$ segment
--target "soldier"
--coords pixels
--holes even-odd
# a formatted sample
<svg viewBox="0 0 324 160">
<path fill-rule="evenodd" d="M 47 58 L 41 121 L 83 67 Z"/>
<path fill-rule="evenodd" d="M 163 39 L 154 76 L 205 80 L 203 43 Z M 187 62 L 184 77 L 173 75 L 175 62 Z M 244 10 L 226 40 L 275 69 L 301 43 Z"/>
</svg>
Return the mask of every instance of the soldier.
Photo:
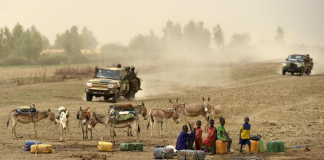
<svg viewBox="0 0 324 160">
<path fill-rule="evenodd" d="M 135 67 L 133 66 L 132 65 L 131 72 L 133 75 L 133 79 L 135 79 L 139 82 L 138 83 L 139 90 L 142 90 L 140 86 L 141 86 L 141 79 L 137 77 L 137 74 L 135 72 Z"/>
<path fill-rule="evenodd" d="M 117 64 L 117 68 L 121 68 L 121 64 L 119 64 L 121 63 Z"/>
<path fill-rule="evenodd" d="M 93 77 L 94 79 L 98 73 L 99 70 L 97 66 L 95 67 L 95 71 Z"/>
</svg>

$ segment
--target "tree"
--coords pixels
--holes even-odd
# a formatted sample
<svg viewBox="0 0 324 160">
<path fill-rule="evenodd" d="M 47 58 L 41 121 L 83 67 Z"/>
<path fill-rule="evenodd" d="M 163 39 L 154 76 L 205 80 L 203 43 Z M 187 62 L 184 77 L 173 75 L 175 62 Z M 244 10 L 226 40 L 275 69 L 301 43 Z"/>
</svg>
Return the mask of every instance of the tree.
<svg viewBox="0 0 324 160">
<path fill-rule="evenodd" d="M 63 45 L 64 38 L 64 34 L 60 35 L 61 34 L 56 34 L 56 38 L 54 42 L 54 48 L 57 49 L 64 49 L 64 43 Z"/>
<path fill-rule="evenodd" d="M 275 40 L 278 42 L 276 43 L 283 44 L 284 42 L 284 30 L 280 27 L 277 28 L 277 33 L 275 37 Z"/>
<path fill-rule="evenodd" d="M 50 45 L 50 43 L 47 37 L 43 35 L 41 35 L 43 49 L 48 49 Z"/>
<path fill-rule="evenodd" d="M 77 26 L 72 26 L 70 30 L 68 30 L 64 33 L 63 44 L 65 50 L 67 54 L 71 56 L 74 55 L 79 55 L 81 54 L 81 50 L 82 40 L 78 33 L 78 29 Z"/>
<path fill-rule="evenodd" d="M 106 44 L 101 47 L 101 49 L 100 49 L 102 54 L 109 55 L 121 55 L 126 53 L 127 52 L 127 48 L 124 46 L 118 43 L 108 43 L 110 44 Z"/>
<path fill-rule="evenodd" d="M 237 33 L 235 34 L 231 37 L 232 39 L 229 45 L 232 46 L 236 46 L 234 47 L 241 46 L 245 46 L 249 44 L 250 40 L 250 35 L 248 33 L 238 34 Z"/>
<path fill-rule="evenodd" d="M 204 28 L 203 23 L 204 22 L 198 22 L 197 25 L 194 21 L 190 21 L 187 25 L 184 26 L 183 33 L 183 39 L 185 47 L 191 50 L 193 49 L 196 50 L 206 49 L 209 47 L 210 43 L 210 32 L 206 29 Z"/>
<path fill-rule="evenodd" d="M 166 25 L 162 30 L 164 34 L 163 38 L 162 38 L 166 43 L 167 48 L 170 50 L 177 50 L 182 47 L 182 34 L 181 27 L 178 22 L 175 26 L 172 21 L 168 21 L 166 24 Z"/>
<path fill-rule="evenodd" d="M 224 46 L 224 34 L 219 24 L 217 24 L 217 26 L 213 28 L 213 36 L 215 45 L 219 48 Z"/>
<path fill-rule="evenodd" d="M 84 27 L 81 34 L 82 42 L 82 48 L 85 49 L 92 49 L 90 50 L 96 49 L 96 48 L 98 45 L 99 44 L 93 34 L 91 30 L 90 32 L 86 27 Z"/>
<path fill-rule="evenodd" d="M 139 34 L 139 35 L 134 37 L 130 42 L 128 46 L 129 48 L 130 49 L 138 53 L 149 54 L 154 54 L 163 52 L 165 47 L 163 41 L 155 35 L 153 31 L 151 31 L 149 36 Z"/>
</svg>

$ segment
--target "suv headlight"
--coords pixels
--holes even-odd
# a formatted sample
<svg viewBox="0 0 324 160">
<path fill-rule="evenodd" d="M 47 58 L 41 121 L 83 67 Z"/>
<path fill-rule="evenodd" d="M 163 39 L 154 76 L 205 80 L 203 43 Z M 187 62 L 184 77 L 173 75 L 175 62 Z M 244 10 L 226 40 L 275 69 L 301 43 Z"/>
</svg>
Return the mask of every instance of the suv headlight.
<svg viewBox="0 0 324 160">
<path fill-rule="evenodd" d="M 283 62 L 283 66 L 286 66 L 288 64 L 284 63 Z"/>
<path fill-rule="evenodd" d="M 87 87 L 92 87 L 92 83 L 88 82 L 86 84 Z"/>
<path fill-rule="evenodd" d="M 117 88 L 117 84 L 108 84 L 108 88 Z"/>
</svg>

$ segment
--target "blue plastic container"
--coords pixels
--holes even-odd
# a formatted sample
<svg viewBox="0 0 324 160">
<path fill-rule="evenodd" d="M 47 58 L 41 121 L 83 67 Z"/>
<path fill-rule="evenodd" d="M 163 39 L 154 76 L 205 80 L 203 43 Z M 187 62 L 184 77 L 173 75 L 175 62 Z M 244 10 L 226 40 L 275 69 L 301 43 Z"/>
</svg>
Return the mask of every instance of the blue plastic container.
<svg viewBox="0 0 324 160">
<path fill-rule="evenodd" d="M 36 144 L 35 143 L 35 141 L 25 141 L 25 147 L 24 145 L 25 151 L 30 151 L 31 144 L 32 145 Z M 41 142 L 39 141 L 36 142 L 39 144 L 41 144 Z"/>
</svg>

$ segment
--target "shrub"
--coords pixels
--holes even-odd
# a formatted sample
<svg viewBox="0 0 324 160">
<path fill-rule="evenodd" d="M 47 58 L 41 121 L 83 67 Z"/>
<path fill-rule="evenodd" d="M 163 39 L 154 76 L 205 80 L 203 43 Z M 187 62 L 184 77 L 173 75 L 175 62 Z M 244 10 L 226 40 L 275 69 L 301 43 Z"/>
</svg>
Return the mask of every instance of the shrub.
<svg viewBox="0 0 324 160">
<path fill-rule="evenodd" d="M 76 55 L 71 57 L 70 58 L 70 63 L 73 64 L 84 64 L 89 62 L 89 59 L 85 56 L 87 55 Z"/>
<path fill-rule="evenodd" d="M 21 57 L 11 57 L 9 58 L 3 59 L 0 61 L 0 65 L 5 66 L 14 66 L 27 65 L 31 64 L 31 61 L 28 59 Z"/>
<path fill-rule="evenodd" d="M 39 58 L 36 62 L 37 64 L 42 65 L 53 65 L 66 64 L 68 61 L 68 56 L 66 55 L 44 55 L 40 57 Z"/>
</svg>

